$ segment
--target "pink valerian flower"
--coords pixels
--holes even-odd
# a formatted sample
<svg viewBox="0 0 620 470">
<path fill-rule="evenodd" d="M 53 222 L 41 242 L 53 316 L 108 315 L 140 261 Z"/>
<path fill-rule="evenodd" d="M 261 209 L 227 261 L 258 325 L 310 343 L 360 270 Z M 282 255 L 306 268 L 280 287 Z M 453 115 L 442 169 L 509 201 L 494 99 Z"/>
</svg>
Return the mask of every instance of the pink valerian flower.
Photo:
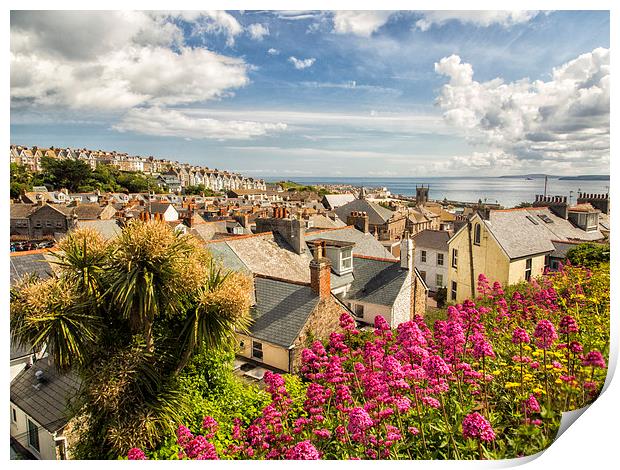
<svg viewBox="0 0 620 470">
<path fill-rule="evenodd" d="M 489 357 L 494 358 L 495 356 L 493 349 L 490 343 L 485 339 L 483 335 L 477 333 L 472 337 L 473 347 L 473 355 L 476 359 L 480 359 L 484 357 Z"/>
<path fill-rule="evenodd" d="M 597 389 L 597 383 L 593 381 L 587 381 L 583 383 L 583 387 L 585 390 L 594 391 Z"/>
<path fill-rule="evenodd" d="M 579 331 L 579 329 L 576 321 L 571 315 L 565 315 L 560 321 L 559 325 L 559 329 L 560 333 L 565 334 L 575 333 Z"/>
<path fill-rule="evenodd" d="M 205 416 L 203 419 L 202 426 L 205 431 L 205 437 L 208 439 L 212 439 L 215 435 L 219 429 L 219 425 L 217 421 L 213 418 L 209 416 Z"/>
<path fill-rule="evenodd" d="M 573 353 L 575 354 L 579 354 L 583 352 L 583 347 L 580 342 L 576 341 L 571 341 L 569 345 L 569 350 Z"/>
<path fill-rule="evenodd" d="M 185 426 L 184 425 L 180 425 L 177 430 L 177 442 L 179 446 L 183 447 L 189 443 L 194 436 L 193 435 L 189 429 Z"/>
<path fill-rule="evenodd" d="M 526 400 L 526 404 L 527 408 L 530 412 L 540 412 L 541 410 L 540 406 L 536 398 L 533 394 L 530 394 L 529 398 Z"/>
<path fill-rule="evenodd" d="M 347 428 L 349 432 L 353 435 L 357 435 L 362 434 L 369 428 L 374 424 L 372 419 L 366 410 L 358 407 L 353 409 L 349 413 L 349 422 Z"/>
<path fill-rule="evenodd" d="M 390 327 L 388 323 L 383 316 L 379 315 L 378 314 L 375 318 L 374 325 L 375 329 L 383 331 L 386 331 L 390 329 Z"/>
<path fill-rule="evenodd" d="M 470 438 L 488 442 L 495 440 L 496 436 L 489 421 L 477 412 L 474 412 L 464 417 L 462 425 L 463 427 L 463 436 L 465 439 Z"/>
<path fill-rule="evenodd" d="M 436 379 L 446 375 L 450 374 L 450 368 L 440 356 L 430 356 L 423 361 L 422 366 L 426 372 L 427 376 L 432 379 Z"/>
<path fill-rule="evenodd" d="M 286 459 L 291 460 L 320 460 L 320 453 L 309 440 L 305 440 L 298 443 L 293 447 L 286 451 L 285 455 Z"/>
<path fill-rule="evenodd" d="M 606 366 L 605 360 L 602 355 L 599 351 L 593 350 L 588 353 L 583 360 L 582 363 L 585 366 L 589 366 L 596 367 L 605 368 Z"/>
<path fill-rule="evenodd" d="M 127 456 L 128 460 L 147 460 L 146 456 L 142 450 L 138 448 L 133 448 L 128 451 L 128 452 Z"/>
<path fill-rule="evenodd" d="M 414 426 L 410 426 L 409 428 L 408 426 L 408 432 L 413 435 L 415 436 L 419 434 L 420 432 L 418 428 Z"/>
<path fill-rule="evenodd" d="M 539 362 L 535 361 L 533 361 L 529 364 L 532 369 L 538 369 L 540 366 Z"/>
<path fill-rule="evenodd" d="M 542 318 L 537 324 L 535 329 L 534 336 L 536 339 L 537 346 L 542 349 L 549 349 L 552 345 L 554 341 L 558 339 L 558 336 L 552 323 L 548 320 Z"/>
<path fill-rule="evenodd" d="M 343 312 L 340 317 L 340 327 L 344 330 L 350 332 L 350 333 L 357 332 L 356 328 L 356 324 L 355 321 L 352 316 L 347 313 L 348 312 Z"/>
<path fill-rule="evenodd" d="M 329 438 L 331 436 L 331 432 L 327 429 L 315 429 L 312 433 L 319 437 L 325 439 Z"/>
<path fill-rule="evenodd" d="M 515 344 L 521 344 L 525 343 L 526 344 L 530 342 L 530 338 L 527 332 L 522 328 L 517 328 L 513 331 L 512 342 Z"/>
<path fill-rule="evenodd" d="M 438 399 L 428 396 L 423 396 L 421 399 L 422 403 L 430 407 L 430 408 L 439 409 L 441 405 Z"/>
<path fill-rule="evenodd" d="M 193 460 L 217 460 L 218 456 L 214 445 L 206 440 L 204 436 L 199 435 L 184 443 L 184 445 L 179 443 L 183 450 L 179 454 L 180 458 L 186 457 Z"/>
</svg>

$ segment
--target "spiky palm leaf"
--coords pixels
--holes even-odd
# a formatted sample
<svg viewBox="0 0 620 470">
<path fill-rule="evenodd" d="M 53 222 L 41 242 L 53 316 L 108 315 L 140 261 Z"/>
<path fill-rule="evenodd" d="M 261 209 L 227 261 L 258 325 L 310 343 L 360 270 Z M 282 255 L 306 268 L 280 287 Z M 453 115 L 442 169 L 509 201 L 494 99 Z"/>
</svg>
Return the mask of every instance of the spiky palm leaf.
<svg viewBox="0 0 620 470">
<path fill-rule="evenodd" d="M 223 273 L 221 266 L 212 261 L 209 267 L 209 274 L 197 300 L 188 310 L 186 320 L 179 337 L 179 343 L 182 349 L 181 359 L 177 367 L 177 372 L 182 370 L 195 350 L 203 344 L 209 349 L 226 348 L 235 348 L 237 332 L 246 333 L 251 323 L 249 311 L 251 301 L 250 297 L 251 281 L 247 276 L 232 272 Z"/>
</svg>

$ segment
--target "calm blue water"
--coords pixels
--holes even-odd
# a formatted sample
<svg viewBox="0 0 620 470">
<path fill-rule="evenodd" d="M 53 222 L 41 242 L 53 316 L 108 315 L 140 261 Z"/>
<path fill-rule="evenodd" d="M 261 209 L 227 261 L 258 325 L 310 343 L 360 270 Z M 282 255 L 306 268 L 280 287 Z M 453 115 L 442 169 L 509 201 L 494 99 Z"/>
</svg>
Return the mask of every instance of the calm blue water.
<svg viewBox="0 0 620 470">
<path fill-rule="evenodd" d="M 430 185 L 429 198 L 439 200 L 445 199 L 468 202 L 476 202 L 480 199 L 490 203 L 498 203 L 505 207 L 512 207 L 524 201 L 533 202 L 536 194 L 543 194 L 544 188 L 544 178 L 535 178 L 529 181 L 524 178 L 472 177 L 437 177 L 415 178 L 347 178 L 325 177 L 285 177 L 277 178 L 266 178 L 267 182 L 272 182 L 290 179 L 303 184 L 350 184 L 355 186 L 378 187 L 387 187 L 392 193 L 408 196 L 415 195 L 416 185 Z M 578 191 L 589 193 L 605 193 L 609 192 L 610 181 L 570 181 L 549 177 L 547 184 L 547 195 L 560 195 L 570 197 L 573 191 L 571 203 L 576 201 Z"/>
</svg>

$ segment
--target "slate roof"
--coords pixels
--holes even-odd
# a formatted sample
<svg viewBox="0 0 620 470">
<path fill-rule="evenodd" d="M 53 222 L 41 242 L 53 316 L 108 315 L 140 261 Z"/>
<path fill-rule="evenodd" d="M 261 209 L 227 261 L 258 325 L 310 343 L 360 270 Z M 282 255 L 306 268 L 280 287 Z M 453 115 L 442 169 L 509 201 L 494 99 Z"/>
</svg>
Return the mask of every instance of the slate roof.
<svg viewBox="0 0 620 470">
<path fill-rule="evenodd" d="M 369 219 L 369 223 L 372 225 L 381 225 L 388 221 L 395 213 L 395 212 L 385 208 L 375 203 L 370 202 L 364 199 L 356 199 L 348 203 L 335 209 L 335 211 L 341 220 L 346 221 L 348 216 L 354 211 L 360 211 L 367 212 Z"/>
<path fill-rule="evenodd" d="M 256 305 L 252 311 L 253 323 L 250 329 L 251 337 L 287 348 L 292 346 L 311 314 L 318 304 L 319 298 L 309 286 L 298 285 L 276 280 L 257 277 L 254 281 L 255 285 Z"/>
<path fill-rule="evenodd" d="M 344 205 L 355 200 L 355 195 L 348 193 L 344 194 L 328 194 L 324 195 L 322 202 L 324 206 L 328 209 L 334 209 Z"/>
<path fill-rule="evenodd" d="M 144 206 L 149 209 L 151 213 L 161 213 L 161 214 L 165 213 L 168 208 L 168 207 L 172 205 L 171 203 L 170 203 L 151 202 L 150 206 Z"/>
<path fill-rule="evenodd" d="M 381 258 L 396 259 L 380 242 L 376 240 L 372 234 L 362 232 L 353 227 L 346 226 L 342 228 L 313 231 L 312 230 L 306 231 L 305 238 L 306 242 L 321 238 L 333 240 L 354 242 L 353 254 Z"/>
<path fill-rule="evenodd" d="M 20 203 L 14 203 L 10 205 L 10 219 L 24 219 L 28 217 L 38 206 L 36 204 Z"/>
<path fill-rule="evenodd" d="M 515 259 L 542 253 L 552 252 L 556 249 L 551 240 L 564 241 L 575 240 L 592 241 L 604 238 L 599 230 L 587 232 L 575 226 L 568 220 L 556 216 L 548 207 L 502 210 L 491 210 L 489 220 L 483 221 L 510 258 Z M 544 219 L 538 216 L 542 216 L 552 222 L 547 223 Z"/>
<path fill-rule="evenodd" d="M 100 233 L 103 238 L 107 240 L 113 239 L 117 237 L 121 234 L 122 230 L 115 219 L 108 220 L 78 220 L 77 224 L 77 228 L 90 228 L 95 230 Z"/>
<path fill-rule="evenodd" d="M 570 249 L 574 248 L 579 245 L 575 243 L 568 243 L 556 241 L 552 241 L 553 245 L 554 245 L 555 249 L 550 255 L 551 257 L 564 259 Z"/>
<path fill-rule="evenodd" d="M 10 401 L 31 417 L 49 432 L 53 433 L 63 428 L 70 418 L 68 407 L 69 401 L 76 396 L 80 386 L 79 380 L 75 374 L 71 373 L 60 375 L 52 366 L 50 358 L 46 357 L 38 361 L 31 367 L 19 373 L 11 383 L 10 392 Z M 35 373 L 39 370 L 43 371 L 44 382 L 39 383 L 36 378 Z"/>
<path fill-rule="evenodd" d="M 228 245 L 249 269 L 252 273 L 304 282 L 310 282 L 310 274 L 309 265 L 311 258 L 309 252 L 298 254 L 292 251 L 289 246 L 279 235 L 261 235 L 227 240 Z"/>
<path fill-rule="evenodd" d="M 424 230 L 417 233 L 412 237 L 416 247 L 433 249 L 433 250 L 448 252 L 448 241 L 450 238 L 450 233 L 446 231 L 432 230 Z"/>
<path fill-rule="evenodd" d="M 353 264 L 353 275 L 355 279 L 345 297 L 345 299 L 358 300 L 379 305 L 392 306 L 398 295 L 407 277 L 409 271 L 405 269 L 401 269 L 399 262 L 386 261 L 354 257 Z"/>
<path fill-rule="evenodd" d="M 45 279 L 51 276 L 53 272 L 52 267 L 49 262 L 50 260 L 49 256 L 42 253 L 26 254 L 19 253 L 10 256 L 10 284 L 15 285 L 23 278 L 33 274 L 37 275 L 40 279 Z"/>
<path fill-rule="evenodd" d="M 338 218 L 334 220 L 324 215 L 320 214 L 314 214 L 308 217 L 312 221 L 313 227 L 320 228 L 334 228 L 343 227 L 347 225 Z"/>
<path fill-rule="evenodd" d="M 540 219 L 531 214 L 526 210 L 508 210 L 504 211 L 490 211 L 489 220 L 484 220 L 484 223 L 506 253 L 510 259 L 516 259 L 542 253 L 548 253 L 555 249 L 549 238 L 549 233 L 545 226 L 546 224 Z M 537 223 L 531 221 L 528 216 L 533 218 Z"/>
<path fill-rule="evenodd" d="M 224 269 L 228 270 L 245 272 L 249 272 L 248 268 L 228 245 L 227 243 L 211 243 L 206 246 L 215 259 L 221 263 Z"/>
<path fill-rule="evenodd" d="M 73 214 L 77 215 L 79 220 L 96 220 L 104 210 L 107 206 L 101 206 L 97 203 L 81 203 L 76 206 L 72 208 Z"/>
</svg>

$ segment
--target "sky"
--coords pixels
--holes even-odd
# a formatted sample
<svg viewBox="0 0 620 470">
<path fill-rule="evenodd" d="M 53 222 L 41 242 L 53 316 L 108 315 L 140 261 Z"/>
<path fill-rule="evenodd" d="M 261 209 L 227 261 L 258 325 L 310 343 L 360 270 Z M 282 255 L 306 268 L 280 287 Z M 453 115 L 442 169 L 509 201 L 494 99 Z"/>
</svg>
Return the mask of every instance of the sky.
<svg viewBox="0 0 620 470">
<path fill-rule="evenodd" d="M 610 141 L 609 13 L 605 11 L 142 11 L 12 11 L 11 16 L 11 143 L 30 146 L 83 147 L 165 158 L 262 177 L 279 176 L 389 177 L 402 176 L 488 176 L 531 173 L 567 175 L 609 173 Z"/>
</svg>

